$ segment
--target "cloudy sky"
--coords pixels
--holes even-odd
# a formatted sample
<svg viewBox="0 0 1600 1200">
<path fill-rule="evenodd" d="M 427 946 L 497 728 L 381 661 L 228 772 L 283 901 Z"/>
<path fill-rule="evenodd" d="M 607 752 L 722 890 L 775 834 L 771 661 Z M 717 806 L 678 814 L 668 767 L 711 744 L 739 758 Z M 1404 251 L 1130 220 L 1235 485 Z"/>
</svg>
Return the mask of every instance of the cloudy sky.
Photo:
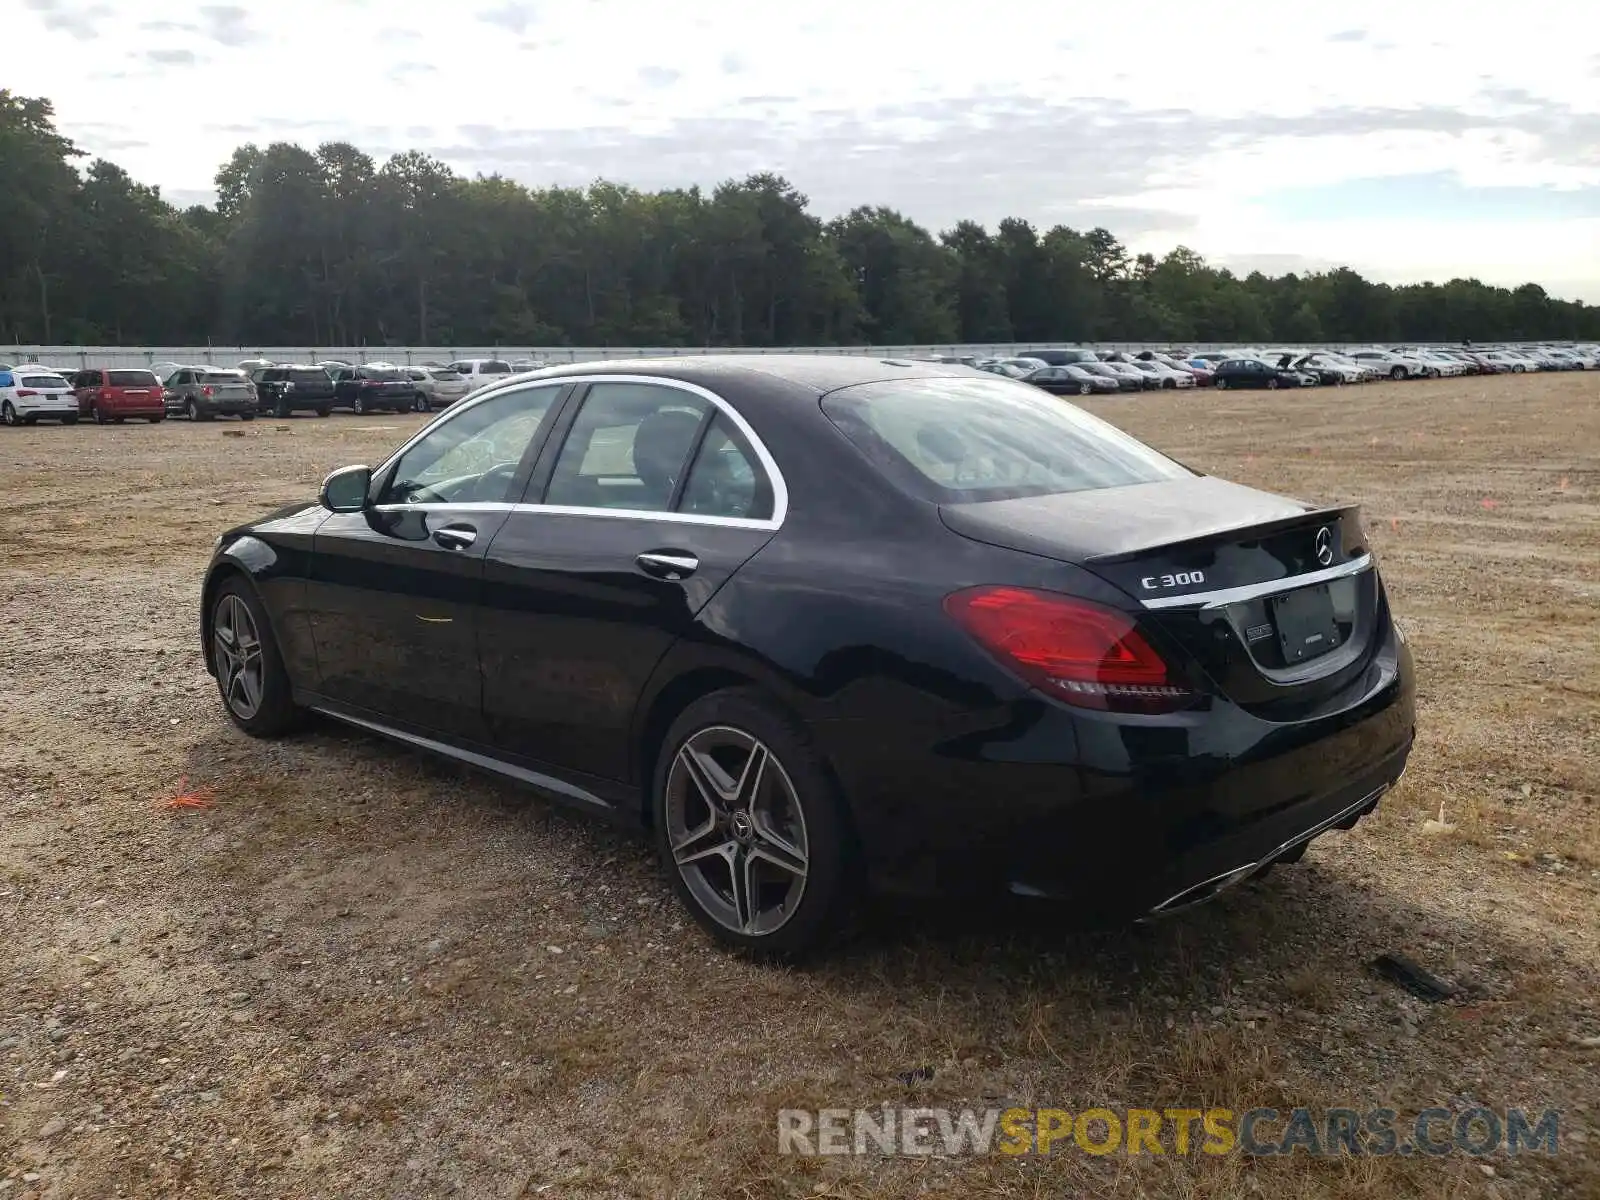
<svg viewBox="0 0 1600 1200">
<path fill-rule="evenodd" d="M 177 0 L 0 0 L 0 27 L 7 31 L 6 87 L 54 100 L 63 132 L 181 202 L 208 200 L 215 170 L 239 142 L 350 140 L 377 156 L 416 146 L 468 173 L 498 172 L 530 184 L 584 183 L 600 175 L 644 187 L 707 183 L 761 169 L 785 173 L 826 217 L 861 203 L 892 205 L 937 231 L 963 217 L 1106 226 L 1135 248 L 1161 252 L 1180 242 L 1236 269 L 1309 269 L 1340 262 L 1392 282 L 1470 274 L 1499 284 L 1537 280 L 1555 294 L 1600 302 L 1600 4 L 1561 0 L 1492 4 L 1478 0 L 1342 0 L 1337 6 L 1244 0 L 1206 6 L 1142 0 L 1079 9 L 1023 0 L 955 4 L 936 0 L 808 0 L 796 5 L 709 0 L 254 0 L 195 5 Z"/>
</svg>

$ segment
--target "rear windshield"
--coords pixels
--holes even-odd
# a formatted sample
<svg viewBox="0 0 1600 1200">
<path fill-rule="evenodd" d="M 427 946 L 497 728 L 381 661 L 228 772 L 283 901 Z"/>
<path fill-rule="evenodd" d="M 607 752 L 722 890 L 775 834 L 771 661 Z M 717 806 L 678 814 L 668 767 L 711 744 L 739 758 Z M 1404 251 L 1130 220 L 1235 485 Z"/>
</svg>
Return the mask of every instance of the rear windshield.
<svg viewBox="0 0 1600 1200">
<path fill-rule="evenodd" d="M 486 361 L 480 366 L 480 374 L 503 373 L 511 373 L 511 367 L 509 363 L 501 361 Z"/>
<path fill-rule="evenodd" d="M 306 369 L 289 372 L 289 381 L 298 384 L 327 384 L 331 378 L 325 370 L 319 369 Z"/>
<path fill-rule="evenodd" d="M 399 381 L 405 378 L 400 371 L 392 369 L 382 369 L 368 368 L 361 372 L 361 377 L 375 381 Z"/>
<path fill-rule="evenodd" d="M 20 381 L 20 386 L 30 388 L 57 389 L 67 387 L 66 380 L 54 375 L 34 375 L 32 376 L 23 376 Z"/>
<path fill-rule="evenodd" d="M 875 465 L 905 490 L 937 503 L 966 502 L 1092 490 L 1189 476 L 1191 472 L 1100 419 L 1028 385 L 1003 380 L 954 378 L 885 381 L 840 389 L 823 398 L 824 413 Z"/>
<path fill-rule="evenodd" d="M 151 387 L 159 385 L 159 381 L 152 371 L 145 370 L 110 370 L 108 374 L 108 386 L 135 387 Z"/>
<path fill-rule="evenodd" d="M 202 382 L 212 384 L 233 384 L 238 385 L 245 383 L 245 377 L 239 374 L 228 372 L 205 372 L 202 377 Z"/>
<path fill-rule="evenodd" d="M 435 380 L 442 381 L 460 381 L 463 377 L 459 372 L 447 369 L 437 368 L 432 370 L 432 374 Z"/>
</svg>

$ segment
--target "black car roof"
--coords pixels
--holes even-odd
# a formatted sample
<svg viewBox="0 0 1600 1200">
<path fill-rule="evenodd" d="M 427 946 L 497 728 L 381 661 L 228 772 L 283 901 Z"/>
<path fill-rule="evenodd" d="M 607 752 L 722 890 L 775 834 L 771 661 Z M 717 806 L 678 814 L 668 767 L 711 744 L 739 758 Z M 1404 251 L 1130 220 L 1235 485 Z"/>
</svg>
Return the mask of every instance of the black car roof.
<svg viewBox="0 0 1600 1200">
<path fill-rule="evenodd" d="M 891 379 L 970 377 L 972 369 L 959 364 L 934 363 L 856 354 L 774 354 L 690 355 L 586 362 L 549 367 L 538 373 L 549 378 L 602 374 L 626 374 L 680 379 L 716 391 L 741 384 L 758 388 L 775 380 L 790 383 L 818 395 L 852 385 Z"/>
</svg>

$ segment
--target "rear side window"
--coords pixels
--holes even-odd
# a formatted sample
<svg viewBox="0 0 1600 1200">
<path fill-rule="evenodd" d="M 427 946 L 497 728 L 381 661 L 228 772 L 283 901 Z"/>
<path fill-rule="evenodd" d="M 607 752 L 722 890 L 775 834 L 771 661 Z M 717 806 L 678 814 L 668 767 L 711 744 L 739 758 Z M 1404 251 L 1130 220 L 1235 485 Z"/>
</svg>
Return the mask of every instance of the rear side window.
<svg viewBox="0 0 1600 1200">
<path fill-rule="evenodd" d="M 751 453 L 727 416 L 719 411 L 714 417 L 687 474 L 677 511 L 707 516 L 770 520 L 773 508 L 772 488 L 764 473 L 755 466 Z"/>
<path fill-rule="evenodd" d="M 887 381 L 842 388 L 822 400 L 824 413 L 882 472 L 903 489 L 936 503 L 964 502 L 1082 491 L 1186 477 L 1193 473 L 1107 423 L 1030 386 L 1001 380 L 952 378 Z"/>
<path fill-rule="evenodd" d="M 115 387 L 153 387 L 159 385 L 159 381 L 153 372 L 146 370 L 110 370 L 108 374 L 108 385 Z"/>
</svg>

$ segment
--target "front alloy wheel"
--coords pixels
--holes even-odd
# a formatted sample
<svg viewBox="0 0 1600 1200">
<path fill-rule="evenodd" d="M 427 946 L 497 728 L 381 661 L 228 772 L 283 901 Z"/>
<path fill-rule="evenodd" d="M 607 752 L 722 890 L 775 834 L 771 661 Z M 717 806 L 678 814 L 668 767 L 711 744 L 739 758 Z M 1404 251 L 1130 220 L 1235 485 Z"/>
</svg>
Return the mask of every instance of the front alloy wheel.
<svg viewBox="0 0 1600 1200">
<path fill-rule="evenodd" d="M 5 425 L 15 427 L 21 423 L 18 413 L 10 401 L 6 401 L 0 411 L 0 417 Z"/>
<path fill-rule="evenodd" d="M 260 711 L 264 689 L 264 663 L 261 639 L 254 620 L 242 598 L 236 593 L 224 593 L 217 605 L 213 621 L 213 651 L 218 683 L 225 702 L 236 717 L 248 722 Z"/>
<path fill-rule="evenodd" d="M 232 721 L 251 736 L 270 737 L 287 732 L 301 724 L 305 714 L 293 701 L 292 688 L 268 617 L 253 589 L 241 576 L 224 580 L 217 588 L 210 609 L 210 657 L 220 693 Z"/>
</svg>

